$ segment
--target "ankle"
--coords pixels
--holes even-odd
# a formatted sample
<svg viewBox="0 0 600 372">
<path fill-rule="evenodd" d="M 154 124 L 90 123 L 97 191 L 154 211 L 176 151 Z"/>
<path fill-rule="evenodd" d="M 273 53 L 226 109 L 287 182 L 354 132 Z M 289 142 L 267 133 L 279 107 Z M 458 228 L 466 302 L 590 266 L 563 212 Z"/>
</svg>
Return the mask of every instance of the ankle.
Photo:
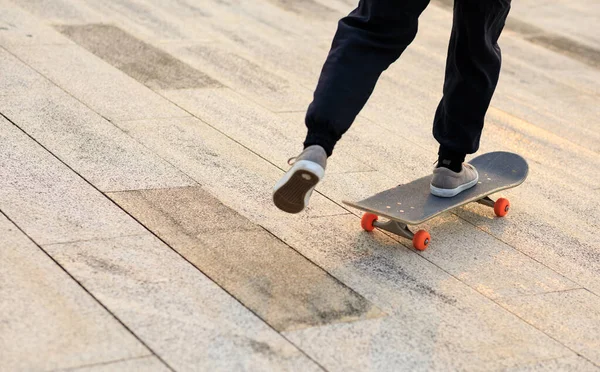
<svg viewBox="0 0 600 372">
<path fill-rule="evenodd" d="M 443 167 L 451 170 L 457 173 L 462 170 L 462 165 L 465 160 L 466 154 L 453 151 L 441 146 L 438 153 L 438 158 L 437 167 Z"/>
</svg>

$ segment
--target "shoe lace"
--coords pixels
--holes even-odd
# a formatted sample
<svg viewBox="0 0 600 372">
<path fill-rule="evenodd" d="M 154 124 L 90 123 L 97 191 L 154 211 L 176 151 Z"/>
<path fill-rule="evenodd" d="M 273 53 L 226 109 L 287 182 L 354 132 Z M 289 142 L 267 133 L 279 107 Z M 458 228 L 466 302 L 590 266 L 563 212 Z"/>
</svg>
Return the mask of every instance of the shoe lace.
<svg viewBox="0 0 600 372">
<path fill-rule="evenodd" d="M 297 158 L 298 157 L 293 157 L 289 158 L 287 162 L 289 166 L 290 165 L 291 166 L 292 165 L 296 162 Z"/>
</svg>

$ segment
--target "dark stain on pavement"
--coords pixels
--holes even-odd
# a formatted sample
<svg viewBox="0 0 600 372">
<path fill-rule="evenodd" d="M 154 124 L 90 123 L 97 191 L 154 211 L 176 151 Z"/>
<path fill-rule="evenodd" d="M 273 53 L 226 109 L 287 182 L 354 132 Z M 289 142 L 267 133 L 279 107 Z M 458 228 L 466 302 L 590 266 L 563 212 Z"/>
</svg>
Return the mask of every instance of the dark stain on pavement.
<svg viewBox="0 0 600 372">
<path fill-rule="evenodd" d="M 109 197 L 217 284 L 278 331 L 287 331 L 339 322 L 347 322 L 384 316 L 386 315 L 369 301 L 264 229 L 223 204 L 200 187 L 177 188 L 131 191 L 108 193 Z M 252 347 L 262 348 L 257 343 Z"/>
<path fill-rule="evenodd" d="M 382 281 L 386 281 L 391 285 L 404 290 L 408 288 L 418 294 L 429 297 L 433 297 L 449 305 L 455 305 L 457 300 L 438 291 L 432 287 L 420 281 L 410 274 L 405 271 L 402 267 L 395 264 L 394 261 L 384 256 L 367 256 L 360 261 L 356 261 L 355 265 L 365 271 L 377 274 Z"/>
<path fill-rule="evenodd" d="M 554 51 L 565 54 L 592 67 L 600 69 L 600 51 L 587 46 L 570 39 L 561 36 L 547 35 L 540 35 L 527 38 L 530 41 Z"/>
<path fill-rule="evenodd" d="M 103 24 L 91 24 L 91 25 L 57 26 L 58 30 L 86 49 L 140 82 L 153 89 L 178 89 L 216 87 L 221 86 L 219 82 L 163 51 L 138 39 L 117 27 Z"/>
</svg>

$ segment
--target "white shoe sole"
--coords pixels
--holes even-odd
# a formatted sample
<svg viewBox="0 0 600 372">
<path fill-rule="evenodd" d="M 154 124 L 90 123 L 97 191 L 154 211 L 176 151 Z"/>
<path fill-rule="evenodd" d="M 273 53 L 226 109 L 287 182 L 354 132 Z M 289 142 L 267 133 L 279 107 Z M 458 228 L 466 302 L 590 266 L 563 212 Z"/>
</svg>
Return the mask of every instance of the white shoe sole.
<svg viewBox="0 0 600 372">
<path fill-rule="evenodd" d="M 318 164 L 314 162 L 306 160 L 302 160 L 295 163 L 290 169 L 278 182 L 274 187 L 273 192 L 273 201 L 276 206 L 283 211 L 290 213 L 298 213 L 305 209 L 308 204 L 310 197 L 316 186 L 324 177 L 325 170 Z"/>
<path fill-rule="evenodd" d="M 430 185 L 430 190 L 431 194 L 435 195 L 435 196 L 448 198 L 453 197 L 466 190 L 471 188 L 477 184 L 479 178 L 477 173 L 477 178 L 470 182 L 459 186 L 459 187 L 452 189 L 448 189 L 440 188 Z"/>
</svg>

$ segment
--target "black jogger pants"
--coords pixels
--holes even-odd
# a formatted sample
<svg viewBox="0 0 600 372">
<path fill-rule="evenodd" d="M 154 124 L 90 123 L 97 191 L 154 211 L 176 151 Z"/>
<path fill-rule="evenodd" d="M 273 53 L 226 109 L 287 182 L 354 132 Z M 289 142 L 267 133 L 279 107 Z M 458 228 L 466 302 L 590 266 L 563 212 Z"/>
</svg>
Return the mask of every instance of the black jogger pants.
<svg viewBox="0 0 600 372">
<path fill-rule="evenodd" d="M 381 73 L 399 57 L 416 36 L 419 16 L 428 4 L 430 0 L 360 0 L 358 7 L 347 16 L 341 19 L 311 103 L 306 114 L 307 137 L 304 143 L 305 147 L 316 144 L 321 145 L 330 156 L 335 144 L 348 129 L 369 98 Z M 453 24 L 447 57 L 443 95 L 434 117 L 433 134 L 435 138 L 446 151 L 469 154 L 477 151 L 486 113 L 499 77 L 501 61 L 501 52 L 497 43 L 510 8 L 510 0 L 455 0 Z"/>
</svg>

